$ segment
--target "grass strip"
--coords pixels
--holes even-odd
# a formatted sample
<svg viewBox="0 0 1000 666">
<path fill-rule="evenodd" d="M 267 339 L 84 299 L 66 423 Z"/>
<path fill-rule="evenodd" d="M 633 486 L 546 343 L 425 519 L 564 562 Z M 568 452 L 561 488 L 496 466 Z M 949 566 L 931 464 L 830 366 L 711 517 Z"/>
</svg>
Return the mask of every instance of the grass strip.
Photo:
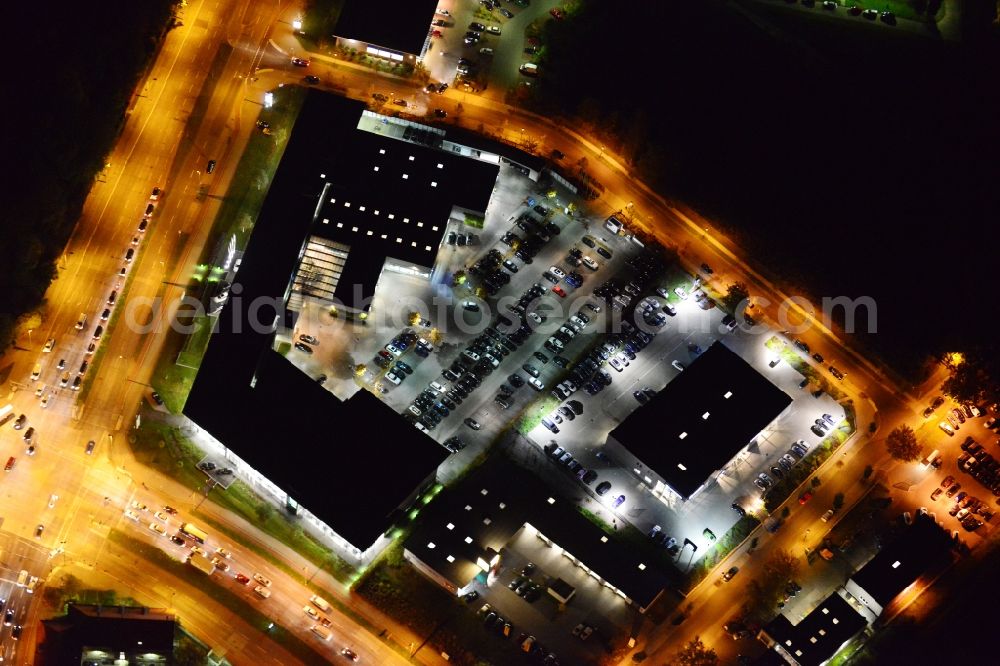
<svg viewBox="0 0 1000 666">
<path fill-rule="evenodd" d="M 241 481 L 237 480 L 227 489 L 210 493 L 209 500 L 224 509 L 234 512 L 270 536 L 285 544 L 342 582 L 348 583 L 356 573 L 348 563 L 320 544 L 297 525 L 291 523 L 269 503 L 259 497 Z M 133 452 L 140 463 L 150 466 L 173 478 L 192 490 L 200 491 L 206 483 L 206 476 L 195 466 L 204 454 L 174 427 L 150 418 L 144 418 L 132 444 Z"/>
<path fill-rule="evenodd" d="M 228 589 L 219 585 L 210 590 L 206 589 L 206 575 L 187 564 L 174 559 L 160 549 L 145 542 L 133 538 L 118 530 L 111 529 L 107 539 L 129 552 L 140 556 L 155 566 L 179 578 L 190 585 L 207 593 L 213 600 L 245 620 L 296 657 L 306 663 L 323 663 L 327 658 L 315 651 L 305 642 L 296 636 L 288 629 L 275 622 L 273 627 L 267 628 L 274 620 Z"/>
<path fill-rule="evenodd" d="M 338 595 L 306 578 L 304 572 L 296 570 L 269 550 L 247 539 L 241 534 L 220 523 L 212 517 L 194 510 L 193 514 L 201 522 L 207 525 L 216 531 L 224 534 L 237 543 L 266 560 L 273 566 L 283 571 L 294 578 L 303 577 L 305 586 L 318 595 L 324 598 L 342 614 L 348 616 L 357 624 L 377 636 L 381 630 L 367 618 L 340 600 Z M 390 647 L 399 648 L 395 644 L 386 642 Z"/>
<path fill-rule="evenodd" d="M 724 559 L 729 555 L 732 550 L 741 544 L 760 523 L 753 515 L 746 515 L 734 524 L 708 551 L 691 569 L 686 575 L 684 591 L 689 592 L 698 584 Z"/>
<path fill-rule="evenodd" d="M 560 401 L 549 394 L 546 394 L 535 401 L 523 410 L 517 423 L 517 429 L 521 434 L 525 436 L 540 424 L 541 420 L 554 409 L 558 405 Z"/>
</svg>

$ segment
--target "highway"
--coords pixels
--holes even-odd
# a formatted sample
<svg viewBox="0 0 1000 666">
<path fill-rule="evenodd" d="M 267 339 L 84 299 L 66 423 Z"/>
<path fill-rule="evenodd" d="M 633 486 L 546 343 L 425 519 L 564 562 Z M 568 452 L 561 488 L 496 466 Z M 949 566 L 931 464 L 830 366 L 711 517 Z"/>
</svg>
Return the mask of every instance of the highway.
<svg viewBox="0 0 1000 666">
<path fill-rule="evenodd" d="M 158 321 L 150 334 L 122 324 L 130 304 L 178 297 L 207 241 L 209 230 L 266 91 L 282 83 L 301 81 L 302 70 L 290 66 L 287 55 L 298 48 L 289 25 L 295 9 L 241 0 L 190 3 L 182 11 L 183 26 L 170 32 L 154 65 L 133 99 L 126 124 L 103 178 L 94 184 L 47 295 L 46 323 L 6 357 L 15 363 L 8 401 L 35 427 L 36 455 L 26 456 L 22 433 L 7 425 L 0 429 L 1 453 L 18 459 L 4 480 L 3 551 L 4 580 L 23 559 L 48 580 L 69 572 L 94 585 L 112 579 L 150 605 L 172 608 L 191 631 L 239 659 L 297 663 L 264 634 L 216 605 L 207 591 L 138 567 L 104 537 L 111 528 L 129 530 L 153 542 L 157 535 L 121 518 L 123 509 L 137 496 L 151 507 L 167 503 L 187 511 L 197 500 L 173 482 L 135 464 L 124 436 L 145 397 L 170 313 L 141 307 L 132 313 L 138 322 Z M 415 84 L 381 77 L 370 70 L 312 53 L 312 73 L 356 98 L 370 100 L 374 91 L 420 100 L 417 108 L 445 108 L 452 123 L 536 142 L 540 151 L 562 150 L 569 165 L 586 156 L 589 172 L 607 188 L 596 207 L 634 210 L 634 223 L 680 251 L 684 265 L 694 273 L 703 261 L 716 269 L 711 284 L 722 290 L 731 280 L 745 281 L 768 321 L 783 322 L 778 307 L 788 296 L 755 270 L 734 246 L 704 221 L 652 193 L 599 144 L 565 126 L 510 107 L 497 100 L 450 90 L 432 100 Z M 859 409 L 860 433 L 842 458 L 828 462 L 837 479 L 821 487 L 811 504 L 797 509 L 779 535 L 766 537 L 751 560 L 740 554 L 741 578 L 749 579 L 770 548 L 801 549 L 801 536 L 826 508 L 835 492 L 862 493 L 856 480 L 867 463 L 891 476 L 899 471 L 867 432 L 867 423 L 877 421 L 880 434 L 918 414 L 923 407 L 843 343 L 846 336 L 817 322 L 806 308 L 796 306 L 780 331 L 803 321 L 811 325 L 800 336 L 848 375 L 843 384 Z M 719 586 L 714 575 L 691 594 L 692 613 L 681 627 L 659 627 L 648 636 L 647 651 L 665 653 L 697 633 L 722 651 L 719 627 L 735 610 L 741 585 Z M 304 628 L 299 637 L 311 641 L 302 607 L 309 595 L 302 582 L 272 570 L 261 557 L 246 553 L 241 565 L 265 572 L 275 583 L 275 595 L 263 603 L 282 626 Z M 366 663 L 398 663 L 403 658 L 345 616 L 333 613 L 336 642 L 350 639 Z M 61 374 L 100 358 L 85 399 L 58 384 Z M 119 298 L 97 356 L 86 354 L 94 332 L 112 290 Z M 145 234 L 136 231 L 154 185 L 165 189 Z M 256 540 L 261 536 L 237 519 L 219 517 Z M 30 616 L 21 590 L 5 592 Z M 123 258 L 135 236 L 137 257 L 128 265 Z M 25 621 L 26 634 L 16 647 L 26 649 L 34 623 Z M 42 363 L 41 377 L 34 383 L 28 378 L 35 363 Z M 42 383 L 49 398 L 45 407 L 34 392 Z M 12 655 L 13 641 L 3 633 L 4 656 Z M 81 331 L 74 327 L 82 312 L 90 321 Z M 40 351 L 50 337 L 56 341 L 52 352 Z M 207 160 L 217 160 L 218 169 L 207 175 Z M 89 439 L 97 443 L 91 456 L 83 450 Z M 51 509 L 46 501 L 51 492 L 60 496 Z M 64 552 L 50 559 L 47 553 L 56 547 Z M 33 536 L 38 525 L 45 525 L 40 539 Z M 55 367 L 65 358 L 66 371 Z"/>
</svg>

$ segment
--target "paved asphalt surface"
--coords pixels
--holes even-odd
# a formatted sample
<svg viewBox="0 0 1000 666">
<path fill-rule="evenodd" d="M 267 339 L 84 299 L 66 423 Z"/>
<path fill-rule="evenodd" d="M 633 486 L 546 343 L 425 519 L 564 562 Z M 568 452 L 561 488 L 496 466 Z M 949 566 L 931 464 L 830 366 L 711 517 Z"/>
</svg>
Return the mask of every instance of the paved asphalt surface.
<svg viewBox="0 0 1000 666">
<path fill-rule="evenodd" d="M 24 565 L 51 581 L 68 571 L 93 584 L 113 578 L 142 601 L 175 609 L 192 631 L 239 661 L 296 663 L 261 632 L 219 608 L 205 590 L 190 589 L 160 572 L 141 570 L 102 536 L 113 526 L 155 541 L 158 536 L 120 517 L 123 508 L 136 496 L 152 507 L 165 502 L 187 511 L 197 499 L 167 479 L 136 466 L 122 437 L 148 391 L 149 377 L 164 337 L 161 329 L 146 334 L 118 324 L 105 338 L 99 373 L 84 401 L 75 402 L 73 391 L 58 387 L 57 359 L 65 358 L 69 369 L 78 368 L 110 291 L 127 289 L 127 301 L 178 296 L 199 254 L 267 89 L 302 78 L 288 62 L 288 53 L 302 52 L 289 31 L 293 10 L 239 1 L 192 2 L 181 12 L 184 26 L 171 32 L 153 68 L 132 103 L 122 138 L 109 158 L 110 166 L 93 188 L 48 294 L 48 319 L 3 360 L 10 368 L 11 392 L 6 399 L 36 427 L 37 455 L 26 456 L 20 433 L 5 425 L 0 433 L 2 451 L 19 459 L 6 478 L 2 560 L 5 580 Z M 766 537 L 751 559 L 740 550 L 731 557 L 742 565 L 741 578 L 749 579 L 770 548 L 796 549 L 820 538 L 822 530 L 812 527 L 838 490 L 846 494 L 848 507 L 864 488 L 857 481 L 865 464 L 873 464 L 886 479 L 901 507 L 928 505 L 932 481 L 919 478 L 914 464 L 895 464 L 886 457 L 880 438 L 899 422 L 917 423 L 924 446 L 942 449 L 950 466 L 957 444 L 919 416 L 941 376 L 908 393 L 844 344 L 844 335 L 814 319 L 810 307 L 795 306 L 783 316 L 776 305 L 788 301 L 780 289 L 752 270 L 734 246 L 697 215 L 650 192 L 598 144 L 569 128 L 506 106 L 492 97 L 449 91 L 432 102 L 451 113 L 448 121 L 538 146 L 540 153 L 560 149 L 569 165 L 586 156 L 590 174 L 607 187 L 595 210 L 614 211 L 633 204 L 633 222 L 679 250 L 688 271 L 707 261 L 715 268 L 712 284 L 721 288 L 737 278 L 748 284 L 766 319 L 780 331 L 808 322 L 800 336 L 848 375 L 842 385 L 858 407 L 862 433 L 819 474 L 830 476 L 811 503 L 795 510 L 781 533 Z M 741 598 L 739 584 L 719 585 L 712 575 L 687 599 L 692 606 L 685 624 L 644 629 L 637 647 L 661 657 L 698 633 L 728 658 L 736 647 L 718 632 Z M 421 100 L 417 108 L 430 108 L 430 98 L 413 85 L 314 53 L 311 72 L 355 97 L 369 99 L 373 89 Z M 301 606 L 309 594 L 299 581 L 269 569 L 262 558 L 242 553 L 240 566 L 265 571 L 275 582 L 275 596 L 262 603 L 281 625 L 302 628 L 301 636 L 309 642 Z M 403 660 L 381 640 L 334 612 L 335 640 L 320 651 L 351 641 L 366 663 L 395 663 Z M 153 185 L 167 190 L 124 280 L 117 277 Z M 34 631 L 23 591 L 4 590 L 26 620 L 17 658 L 30 662 Z M 230 515 L 218 517 L 256 541 L 265 537 Z M 377 618 L 403 646 L 411 639 L 387 618 Z M 168 315 L 137 308 L 137 320 L 165 321 Z M 43 382 L 50 397 L 44 408 L 33 390 Z M 42 377 L 34 383 L 28 378 L 33 364 L 42 362 Z M 82 332 L 73 327 L 82 311 L 90 321 Z M 49 337 L 57 340 L 51 354 L 39 351 Z M 82 451 L 88 439 L 98 443 L 92 457 Z M 9 657 L 14 647 L 5 632 L 2 651 Z M 51 492 L 60 496 L 51 510 L 44 499 Z M 204 173 L 209 158 L 219 163 L 212 175 Z M 428 664 L 436 660 L 423 650 L 416 658 Z M 873 420 L 880 427 L 873 436 L 864 427 Z M 40 539 L 33 536 L 38 523 L 46 526 Z M 64 552 L 49 559 L 49 550 L 61 547 Z M 506 359 L 505 366 L 516 366 L 520 357 Z"/>
</svg>

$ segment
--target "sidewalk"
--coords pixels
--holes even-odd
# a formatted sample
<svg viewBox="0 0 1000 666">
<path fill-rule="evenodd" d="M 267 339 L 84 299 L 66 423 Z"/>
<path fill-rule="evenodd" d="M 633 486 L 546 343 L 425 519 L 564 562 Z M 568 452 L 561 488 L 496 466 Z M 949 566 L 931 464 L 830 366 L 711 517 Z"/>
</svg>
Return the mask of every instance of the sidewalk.
<svg viewBox="0 0 1000 666">
<path fill-rule="evenodd" d="M 202 496 L 154 469 L 138 464 L 130 454 L 130 471 L 134 481 L 155 490 L 165 498 L 169 497 L 171 505 L 190 514 L 196 505 L 200 512 L 242 534 L 248 541 L 282 562 L 293 571 L 303 572 L 301 584 L 308 582 L 324 589 L 331 601 L 335 599 L 342 603 L 368 623 L 368 630 L 376 636 L 383 630 L 387 631 L 386 636 L 379 636 L 387 643 L 391 643 L 405 651 L 411 643 L 421 645 L 425 639 L 388 616 L 365 600 L 346 589 L 344 584 L 325 571 L 318 570 L 318 566 L 275 538 L 261 531 L 253 524 L 210 501 L 202 501 Z M 445 664 L 445 660 L 438 654 L 426 648 L 419 651 L 415 661 L 424 664 Z M 180 428 L 182 417 L 164 414 L 162 421 Z M 303 598 L 308 596 L 304 591 Z"/>
</svg>

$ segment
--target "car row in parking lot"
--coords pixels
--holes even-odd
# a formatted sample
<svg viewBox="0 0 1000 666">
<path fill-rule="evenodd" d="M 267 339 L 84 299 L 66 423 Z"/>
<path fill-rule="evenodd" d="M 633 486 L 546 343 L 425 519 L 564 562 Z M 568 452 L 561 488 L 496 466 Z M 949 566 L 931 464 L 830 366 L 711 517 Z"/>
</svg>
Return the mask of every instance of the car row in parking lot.
<svg viewBox="0 0 1000 666">
<path fill-rule="evenodd" d="M 991 454 L 985 451 L 982 446 L 971 437 L 967 437 L 961 446 L 964 452 L 958 459 L 958 465 L 960 470 L 969 474 L 993 493 L 995 497 L 1000 497 L 1000 462 Z"/>
</svg>

